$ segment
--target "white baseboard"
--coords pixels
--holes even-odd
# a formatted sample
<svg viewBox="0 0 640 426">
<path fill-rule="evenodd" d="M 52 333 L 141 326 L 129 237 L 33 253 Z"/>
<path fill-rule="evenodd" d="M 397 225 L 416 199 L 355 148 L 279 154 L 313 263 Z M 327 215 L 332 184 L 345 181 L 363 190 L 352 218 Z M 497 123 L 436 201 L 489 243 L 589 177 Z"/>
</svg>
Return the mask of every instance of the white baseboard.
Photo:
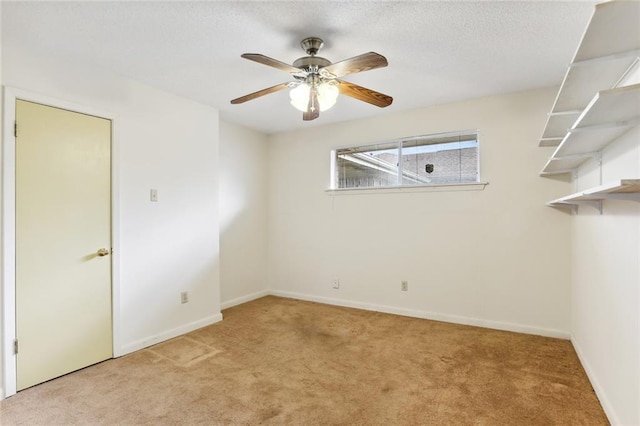
<svg viewBox="0 0 640 426">
<path fill-rule="evenodd" d="M 156 335 L 147 337 L 131 343 L 122 346 L 118 351 L 114 351 L 114 357 L 122 356 L 153 345 L 187 333 L 195 330 L 221 321 L 223 317 L 221 313 L 219 313 L 214 315 L 183 325 Z"/>
<path fill-rule="evenodd" d="M 558 338 L 569 340 L 571 337 L 570 333 L 558 330 L 535 327 L 512 323 L 487 320 L 461 316 L 403 308 L 352 301 L 309 295 L 291 292 L 276 290 L 272 290 L 269 294 L 282 297 L 316 302 L 339 306 L 348 307 L 418 318 L 448 322 L 458 324 L 474 326 L 514 332 Z"/>
<path fill-rule="evenodd" d="M 577 342 L 573 334 L 571 337 L 571 342 L 577 355 L 598 398 L 609 421 L 613 425 L 620 425 L 622 424 L 616 416 L 612 406 L 594 372 L 579 344 Z"/>
<path fill-rule="evenodd" d="M 240 297 L 227 301 L 221 303 L 221 310 L 222 310 L 254 300 L 271 294 L 273 293 L 267 290 L 263 290 L 251 294 Z"/>
</svg>

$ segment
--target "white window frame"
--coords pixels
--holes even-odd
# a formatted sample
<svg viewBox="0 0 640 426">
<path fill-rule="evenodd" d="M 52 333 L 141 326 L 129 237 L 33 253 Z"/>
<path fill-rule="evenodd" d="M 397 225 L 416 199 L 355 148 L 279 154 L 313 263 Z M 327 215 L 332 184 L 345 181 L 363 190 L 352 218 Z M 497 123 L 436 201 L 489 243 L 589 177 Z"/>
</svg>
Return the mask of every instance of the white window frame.
<svg viewBox="0 0 640 426">
<path fill-rule="evenodd" d="M 482 190 L 489 183 L 481 181 L 480 156 L 480 132 L 478 129 L 431 134 L 401 138 L 378 142 L 338 147 L 331 150 L 330 173 L 330 185 L 327 191 L 332 193 L 341 192 L 354 192 L 371 191 L 380 192 L 414 190 L 471 190 L 478 189 Z M 419 140 L 444 138 L 471 134 L 475 134 L 477 143 L 477 176 L 475 182 L 462 182 L 439 184 L 426 184 L 408 185 L 402 183 L 403 175 L 403 166 L 402 161 L 398 161 L 397 178 L 397 185 L 392 185 L 372 187 L 338 188 L 337 185 L 338 178 L 337 161 L 337 152 L 341 150 L 365 147 L 373 147 L 377 145 L 388 144 L 396 144 L 398 148 L 398 158 L 402 159 L 402 151 L 404 143 Z"/>
</svg>

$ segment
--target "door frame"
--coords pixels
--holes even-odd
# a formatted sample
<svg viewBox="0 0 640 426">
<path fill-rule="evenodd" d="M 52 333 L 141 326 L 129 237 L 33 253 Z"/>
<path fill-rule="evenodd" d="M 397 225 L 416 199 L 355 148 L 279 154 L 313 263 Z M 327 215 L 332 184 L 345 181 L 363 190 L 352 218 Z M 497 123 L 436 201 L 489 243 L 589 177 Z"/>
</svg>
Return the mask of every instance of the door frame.
<svg viewBox="0 0 640 426">
<path fill-rule="evenodd" d="M 119 186 L 117 136 L 117 115 L 83 105 L 73 103 L 20 89 L 4 86 L 2 150 L 1 154 L 2 174 L 2 191 L 1 224 L 2 308 L 1 326 L 2 342 L 2 383 L 0 383 L 0 400 L 16 394 L 17 384 L 16 356 L 13 352 L 13 343 L 16 338 L 16 307 L 15 245 L 16 241 L 15 230 L 15 204 L 16 182 L 15 173 L 16 167 L 14 125 L 16 117 L 16 100 L 29 101 L 57 108 L 110 120 L 111 125 L 111 242 L 113 250 L 111 262 L 112 310 L 112 338 L 113 358 L 123 354 L 120 348 L 120 262 L 119 249 L 120 245 Z"/>
</svg>

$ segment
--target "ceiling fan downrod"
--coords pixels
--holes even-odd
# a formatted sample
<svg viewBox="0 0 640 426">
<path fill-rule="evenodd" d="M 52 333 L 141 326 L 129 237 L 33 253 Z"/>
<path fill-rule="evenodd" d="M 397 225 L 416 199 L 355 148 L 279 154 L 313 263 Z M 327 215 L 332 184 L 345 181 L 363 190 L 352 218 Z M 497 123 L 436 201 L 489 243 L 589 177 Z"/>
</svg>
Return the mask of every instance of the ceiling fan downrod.
<svg viewBox="0 0 640 426">
<path fill-rule="evenodd" d="M 319 50 L 323 47 L 324 43 L 323 40 L 317 37 L 307 37 L 301 41 L 300 45 L 307 54 L 311 56 L 315 56 Z"/>
</svg>

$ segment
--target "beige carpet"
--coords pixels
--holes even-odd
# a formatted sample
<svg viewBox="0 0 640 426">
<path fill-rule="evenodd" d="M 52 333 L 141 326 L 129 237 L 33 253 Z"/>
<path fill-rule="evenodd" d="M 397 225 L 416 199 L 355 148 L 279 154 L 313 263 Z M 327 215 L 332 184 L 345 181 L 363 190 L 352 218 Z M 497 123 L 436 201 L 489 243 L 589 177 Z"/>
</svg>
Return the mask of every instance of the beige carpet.
<svg viewBox="0 0 640 426">
<path fill-rule="evenodd" d="M 130 355 L 102 363 L 21 392 L 0 403 L 1 425 L 104 424 L 155 424 L 382 425 L 605 425 L 607 420 L 569 341 L 443 323 L 272 297 L 267 297 L 224 311 L 224 321 Z"/>
</svg>

